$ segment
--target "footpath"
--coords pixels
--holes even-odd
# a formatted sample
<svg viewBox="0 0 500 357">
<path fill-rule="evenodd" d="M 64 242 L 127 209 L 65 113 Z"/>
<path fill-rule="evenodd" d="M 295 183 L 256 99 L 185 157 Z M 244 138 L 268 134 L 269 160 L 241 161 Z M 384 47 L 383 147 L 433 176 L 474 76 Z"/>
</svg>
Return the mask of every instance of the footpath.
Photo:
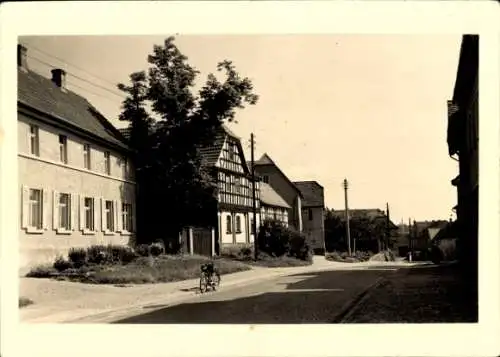
<svg viewBox="0 0 500 357">
<path fill-rule="evenodd" d="M 477 322 L 478 316 L 477 292 L 472 290 L 461 278 L 456 264 L 445 264 L 441 265 L 429 265 L 411 269 L 401 269 L 382 280 L 379 285 L 370 290 L 340 322 L 345 323 L 461 323 Z"/>
<path fill-rule="evenodd" d="M 110 285 L 94 285 L 48 279 L 30 278 L 20 278 L 20 296 L 27 297 L 35 303 L 19 310 L 21 323 L 105 323 L 143 312 L 145 307 L 157 305 L 176 304 L 200 295 L 197 290 L 200 280 L 196 279 L 167 283 L 141 285 L 128 285 L 123 287 Z M 384 266 L 389 264 L 379 262 L 341 263 L 328 261 L 322 256 L 315 256 L 312 265 L 303 267 L 273 268 L 255 267 L 250 270 L 231 274 L 223 275 L 219 291 L 222 291 L 283 276 L 329 270 L 343 270 L 364 269 L 376 266 Z M 391 266 L 405 266 L 416 265 L 400 262 L 389 262 Z"/>
</svg>

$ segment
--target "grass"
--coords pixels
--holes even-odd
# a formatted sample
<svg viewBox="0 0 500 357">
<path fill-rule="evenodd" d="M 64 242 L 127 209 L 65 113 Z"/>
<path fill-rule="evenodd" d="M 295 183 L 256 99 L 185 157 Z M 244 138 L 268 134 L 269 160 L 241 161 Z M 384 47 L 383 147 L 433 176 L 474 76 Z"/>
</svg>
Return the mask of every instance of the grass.
<svg viewBox="0 0 500 357">
<path fill-rule="evenodd" d="M 20 297 L 19 300 L 19 308 L 21 308 L 34 304 L 34 300 L 33 302 L 31 299 L 24 297 Z"/>
<path fill-rule="evenodd" d="M 181 256 L 162 255 L 157 257 L 141 257 L 126 265 L 120 264 L 86 265 L 79 268 L 71 268 L 61 272 L 57 272 L 54 268 L 46 266 L 38 267 L 29 272 L 27 276 L 45 278 L 50 277 L 92 284 L 145 284 L 171 282 L 190 279 L 199 277 L 201 264 L 208 262 L 211 258 L 199 256 Z M 228 274 L 251 269 L 250 265 L 228 259 L 221 258 L 214 261 L 221 274 Z"/>
<path fill-rule="evenodd" d="M 292 257 L 287 256 L 275 257 L 270 256 L 266 254 L 260 254 L 258 261 L 250 261 L 247 263 L 254 266 L 267 267 L 290 267 L 307 266 L 312 264 L 312 259 L 311 261 L 307 260 L 302 260 Z"/>
</svg>

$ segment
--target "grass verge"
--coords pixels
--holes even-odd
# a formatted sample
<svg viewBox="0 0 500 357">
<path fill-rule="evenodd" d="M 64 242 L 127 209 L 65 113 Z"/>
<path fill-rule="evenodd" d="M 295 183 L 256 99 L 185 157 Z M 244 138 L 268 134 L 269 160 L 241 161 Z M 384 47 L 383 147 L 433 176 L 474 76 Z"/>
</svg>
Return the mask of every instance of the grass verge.
<svg viewBox="0 0 500 357">
<path fill-rule="evenodd" d="M 172 282 L 196 278 L 200 275 L 200 265 L 212 260 L 209 257 L 181 255 L 177 256 L 165 255 L 161 255 L 157 257 L 141 257 L 126 265 L 121 264 L 87 265 L 77 268 L 69 268 L 59 272 L 51 266 L 42 266 L 32 269 L 27 276 L 32 277 L 46 278 L 48 277 L 92 284 L 142 284 Z M 247 270 L 251 269 L 250 265 L 228 259 L 221 258 L 215 260 L 215 265 L 219 270 L 221 274 L 228 274 Z"/>
<path fill-rule="evenodd" d="M 20 297 L 19 300 L 19 308 L 21 308 L 34 304 L 34 300 L 33 302 L 31 299 L 24 297 Z"/>
</svg>

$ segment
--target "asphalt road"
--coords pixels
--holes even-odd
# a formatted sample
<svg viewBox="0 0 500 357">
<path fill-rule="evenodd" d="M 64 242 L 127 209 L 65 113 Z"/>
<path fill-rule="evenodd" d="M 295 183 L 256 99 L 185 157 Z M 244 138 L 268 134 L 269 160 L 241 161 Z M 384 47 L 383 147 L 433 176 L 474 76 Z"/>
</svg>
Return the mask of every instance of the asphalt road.
<svg viewBox="0 0 500 357">
<path fill-rule="evenodd" d="M 382 277 L 392 274 L 396 270 L 369 269 L 365 270 L 337 271 L 327 271 L 287 276 L 213 293 L 209 293 L 195 297 L 176 305 L 170 306 L 151 306 L 143 308 L 146 313 L 121 320 L 114 323 L 162 324 L 167 323 L 188 324 L 203 323 L 263 324 L 284 323 L 329 323 L 338 322 L 339 317 L 360 294 Z"/>
</svg>

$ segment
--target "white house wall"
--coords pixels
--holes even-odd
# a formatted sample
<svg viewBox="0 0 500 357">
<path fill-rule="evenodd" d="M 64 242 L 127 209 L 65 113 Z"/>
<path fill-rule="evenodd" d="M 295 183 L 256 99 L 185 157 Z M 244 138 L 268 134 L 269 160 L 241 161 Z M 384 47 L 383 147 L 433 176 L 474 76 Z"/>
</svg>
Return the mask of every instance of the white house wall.
<svg viewBox="0 0 500 357">
<path fill-rule="evenodd" d="M 56 129 L 22 115 L 18 115 L 18 169 L 19 177 L 18 192 L 20 200 L 19 218 L 20 266 L 22 271 L 36 264 L 52 262 L 57 255 L 66 255 L 70 247 L 87 247 L 94 244 L 127 244 L 132 237 L 135 225 L 135 186 L 131 167 L 126 174 L 121 165 L 123 155 L 110 151 L 110 175 L 105 174 L 104 166 L 104 149 L 90 141 L 92 170 L 83 169 L 83 140 L 63 130 Z M 35 232 L 26 227 L 26 194 L 30 188 L 43 190 L 43 229 Z M 71 230 L 63 232 L 57 229 L 58 209 L 54 204 L 58 193 L 67 193 L 71 195 Z M 80 222 L 81 214 L 81 200 L 84 196 L 94 198 L 94 221 L 95 231 L 85 233 Z M 106 199 L 113 202 L 115 225 L 114 231 L 107 232 L 103 223 L 103 203 Z M 39 127 L 39 157 L 31 155 L 29 148 L 29 124 L 33 124 Z M 121 216 L 121 203 L 132 204 L 132 231 L 124 231 Z M 67 164 L 60 162 L 59 151 L 59 134 L 67 136 Z"/>
</svg>

